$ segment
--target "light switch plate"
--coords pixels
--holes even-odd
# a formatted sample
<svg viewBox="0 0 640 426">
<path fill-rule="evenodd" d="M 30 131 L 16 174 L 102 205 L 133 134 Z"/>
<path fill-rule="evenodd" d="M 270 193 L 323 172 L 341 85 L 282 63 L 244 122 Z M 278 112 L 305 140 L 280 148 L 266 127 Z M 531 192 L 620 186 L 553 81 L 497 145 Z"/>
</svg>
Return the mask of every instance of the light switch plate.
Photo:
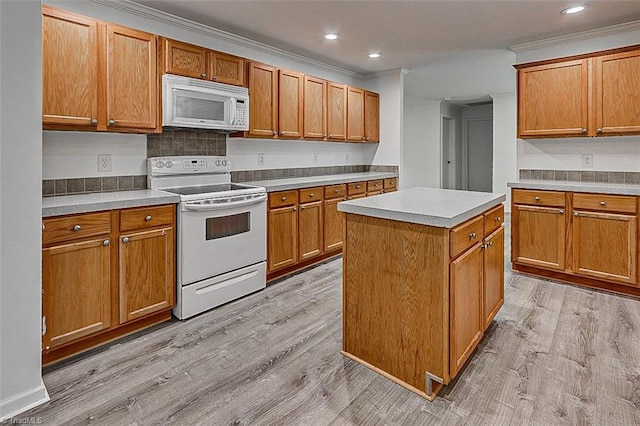
<svg viewBox="0 0 640 426">
<path fill-rule="evenodd" d="M 259 153 L 258 156 L 258 165 L 263 166 L 265 163 L 265 154 L 263 153 Z"/>
<path fill-rule="evenodd" d="M 111 170 L 111 158 L 110 154 L 100 154 L 97 156 L 98 168 L 98 172 L 110 172 Z"/>
<path fill-rule="evenodd" d="M 592 168 L 593 166 L 593 154 L 582 154 L 582 167 L 585 168 Z"/>
<path fill-rule="evenodd" d="M 312 160 L 313 158 L 313 164 L 318 164 L 318 155 L 317 153 L 313 153 Z"/>
</svg>

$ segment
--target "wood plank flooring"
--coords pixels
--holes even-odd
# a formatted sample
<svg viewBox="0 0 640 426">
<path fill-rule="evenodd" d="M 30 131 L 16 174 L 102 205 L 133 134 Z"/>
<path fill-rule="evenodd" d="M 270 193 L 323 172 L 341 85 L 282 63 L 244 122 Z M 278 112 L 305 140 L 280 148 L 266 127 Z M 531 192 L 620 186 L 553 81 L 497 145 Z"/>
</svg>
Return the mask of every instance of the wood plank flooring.
<svg viewBox="0 0 640 426">
<path fill-rule="evenodd" d="M 431 403 L 341 355 L 341 258 L 278 282 L 269 288 L 184 322 L 174 321 L 46 369 L 43 377 L 52 401 L 18 417 L 40 417 L 45 424 L 153 425 L 523 425 L 640 425 L 640 301 L 628 298 L 506 272 L 506 302 L 461 374 Z"/>
</svg>

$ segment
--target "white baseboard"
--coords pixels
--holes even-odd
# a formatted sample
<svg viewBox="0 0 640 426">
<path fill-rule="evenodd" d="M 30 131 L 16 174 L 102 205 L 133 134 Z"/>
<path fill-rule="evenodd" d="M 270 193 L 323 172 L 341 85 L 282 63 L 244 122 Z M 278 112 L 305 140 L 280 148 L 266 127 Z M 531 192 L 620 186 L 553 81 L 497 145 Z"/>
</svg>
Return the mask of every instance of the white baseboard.
<svg viewBox="0 0 640 426">
<path fill-rule="evenodd" d="M 0 400 L 0 423 L 10 418 L 19 416 L 19 414 L 44 403 L 48 402 L 50 399 L 48 393 L 42 380 L 41 380 L 40 385 L 36 387 L 10 397 L 6 399 Z"/>
</svg>

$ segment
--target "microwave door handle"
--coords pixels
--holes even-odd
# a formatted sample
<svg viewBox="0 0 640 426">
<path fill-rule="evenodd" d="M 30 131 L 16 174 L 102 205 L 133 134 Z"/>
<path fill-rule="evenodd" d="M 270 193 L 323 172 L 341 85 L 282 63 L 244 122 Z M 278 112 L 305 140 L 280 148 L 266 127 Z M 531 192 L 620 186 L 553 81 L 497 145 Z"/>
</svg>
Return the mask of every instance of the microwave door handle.
<svg viewBox="0 0 640 426">
<path fill-rule="evenodd" d="M 222 204 L 209 204 L 183 203 L 185 210 L 198 211 L 208 211 L 228 209 L 232 208 L 260 203 L 266 200 L 267 196 L 266 194 L 252 199 L 226 203 Z"/>
<path fill-rule="evenodd" d="M 231 103 L 230 108 L 230 116 L 229 125 L 234 125 L 236 113 L 237 102 L 236 98 L 232 98 L 234 97 L 230 98 Z"/>
</svg>

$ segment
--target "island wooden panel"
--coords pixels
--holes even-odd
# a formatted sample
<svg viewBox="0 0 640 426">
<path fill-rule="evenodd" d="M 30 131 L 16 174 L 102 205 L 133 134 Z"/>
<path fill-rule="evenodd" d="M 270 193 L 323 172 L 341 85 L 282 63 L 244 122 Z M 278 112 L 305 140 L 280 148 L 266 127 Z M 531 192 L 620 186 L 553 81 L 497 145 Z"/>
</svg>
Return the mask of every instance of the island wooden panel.
<svg viewBox="0 0 640 426">
<path fill-rule="evenodd" d="M 449 229 L 427 226 L 350 214 L 346 214 L 347 226 L 344 257 L 343 296 L 343 353 L 372 367 L 382 374 L 428 399 L 432 399 L 439 388 L 439 384 L 428 393 L 426 387 L 426 372 L 436 376 L 448 384 L 449 378 L 448 346 L 441 343 L 448 340 L 449 296 Z"/>
</svg>

